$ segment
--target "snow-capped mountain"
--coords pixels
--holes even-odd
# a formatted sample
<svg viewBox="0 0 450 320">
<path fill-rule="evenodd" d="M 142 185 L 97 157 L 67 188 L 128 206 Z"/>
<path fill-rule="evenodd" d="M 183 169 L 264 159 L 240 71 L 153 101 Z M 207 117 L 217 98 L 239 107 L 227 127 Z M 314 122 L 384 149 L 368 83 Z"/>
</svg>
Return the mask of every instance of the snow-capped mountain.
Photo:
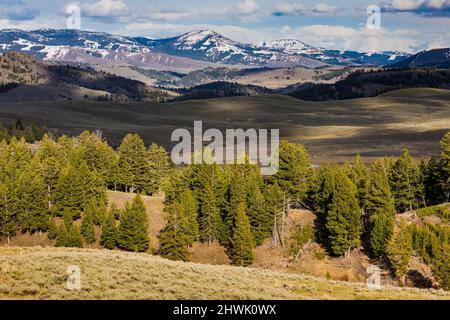
<svg viewBox="0 0 450 320">
<path fill-rule="evenodd" d="M 369 54 L 350 51 L 343 52 L 314 47 L 294 39 L 289 39 L 266 42 L 257 45 L 236 42 L 213 31 L 203 30 L 190 32 L 177 37 L 162 39 L 155 39 L 144 37 L 124 37 L 106 33 L 72 30 L 65 30 L 43 29 L 32 31 L 26 31 L 15 29 L 0 30 L 0 52 L 15 51 L 31 54 L 43 60 L 71 62 L 93 64 L 132 65 L 145 68 L 174 70 L 187 69 L 200 69 L 218 64 L 235 65 L 242 65 L 252 67 L 292 67 L 299 66 L 309 68 L 318 68 L 328 64 L 349 65 L 383 65 L 396 62 L 406 57 L 404 54 L 394 52 Z"/>
<path fill-rule="evenodd" d="M 282 39 L 280 40 L 274 40 L 260 43 L 260 46 L 269 50 L 273 50 L 289 54 L 293 54 L 305 56 L 331 64 L 346 65 L 373 65 L 380 66 L 400 61 L 410 56 L 411 55 L 403 52 L 394 52 L 390 51 L 370 53 L 365 52 L 332 50 L 318 47 L 314 47 L 296 39 Z"/>
<path fill-rule="evenodd" d="M 274 50 L 267 50 L 258 46 L 236 42 L 213 31 L 203 30 L 186 33 L 177 37 L 157 40 L 145 38 L 134 38 L 140 43 L 151 48 L 153 52 L 158 52 L 217 63 L 228 64 L 240 64 L 254 66 L 280 67 L 299 66 L 314 68 L 326 65 L 319 61 L 305 57 L 282 52 Z"/>
<path fill-rule="evenodd" d="M 128 38 L 104 33 L 73 30 L 65 30 L 43 29 L 32 31 L 26 31 L 15 29 L 0 30 L 0 52 L 5 51 L 16 51 L 30 54 L 43 60 L 71 62 L 93 64 L 120 64 L 159 69 L 182 68 L 198 68 L 210 66 L 209 64 L 198 61 L 176 56 L 172 56 L 162 53 L 155 53 L 148 47 L 142 45 L 132 38 Z"/>
</svg>

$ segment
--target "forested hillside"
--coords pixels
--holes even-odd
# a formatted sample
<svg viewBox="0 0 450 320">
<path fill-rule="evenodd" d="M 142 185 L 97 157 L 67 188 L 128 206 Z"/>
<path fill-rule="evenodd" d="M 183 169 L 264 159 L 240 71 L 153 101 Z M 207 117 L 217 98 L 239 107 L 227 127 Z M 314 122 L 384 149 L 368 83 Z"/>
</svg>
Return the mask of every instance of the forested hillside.
<svg viewBox="0 0 450 320">
<path fill-rule="evenodd" d="M 374 71 L 357 71 L 349 75 L 346 79 L 339 81 L 334 84 L 305 84 L 300 86 L 290 93 L 293 96 L 300 99 L 310 101 L 316 101 L 337 100 L 373 97 L 390 91 L 407 88 L 427 88 L 450 89 L 450 69 L 390 69 Z"/>
<path fill-rule="evenodd" d="M 69 86 L 83 88 L 104 93 L 96 98 L 100 100 L 115 101 L 141 101 L 146 99 L 158 101 L 168 96 L 165 92 L 147 86 L 143 83 L 114 75 L 104 72 L 100 72 L 88 67 L 83 68 L 67 65 L 53 65 L 42 62 L 31 56 L 21 53 L 10 52 L 0 55 L 0 92 L 6 92 L 15 88 L 20 85 L 35 85 L 54 87 Z M 40 90 L 45 90 L 42 86 Z"/>
<path fill-rule="evenodd" d="M 80 136 L 71 138 L 64 136 L 55 141 L 45 136 L 33 153 L 24 139 L 12 138 L 9 143 L 3 141 L 0 146 L 0 234 L 8 239 L 21 232 L 32 233 L 46 231 L 49 238 L 54 239 L 56 246 L 81 247 L 99 240 L 104 248 L 138 252 L 147 251 L 149 247 L 149 223 L 140 194 L 154 194 L 160 191 L 165 191 L 166 225 L 159 234 L 159 255 L 174 260 L 189 261 L 189 247 L 199 240 L 208 245 L 218 241 L 224 248 L 233 264 L 246 267 L 253 264 L 255 249 L 267 239 L 283 244 L 286 240 L 283 220 L 291 207 L 310 208 L 317 216 L 314 230 L 301 229 L 292 235 L 299 249 L 307 242 L 314 241 L 324 246 L 330 256 L 348 256 L 352 250 L 362 248 L 376 261 L 388 265 L 398 278 L 403 282 L 409 260 L 413 253 L 430 266 L 440 286 L 449 289 L 449 241 L 448 206 L 420 209 L 431 205 L 449 202 L 450 188 L 450 132 L 441 140 L 441 156 L 419 163 L 411 158 L 406 148 L 399 159 L 382 158 L 367 167 L 358 156 L 352 164 L 322 166 L 315 170 L 303 145 L 282 142 L 280 148 L 280 169 L 277 175 L 263 179 L 257 166 L 251 164 L 224 166 L 203 164 L 177 168 L 171 166 L 167 152 L 157 145 L 146 147 L 138 135 L 127 135 L 116 151 L 98 135 L 84 131 Z M 106 189 L 136 193 L 134 200 L 122 209 L 107 204 Z M 403 224 L 397 219 L 399 214 L 416 208 L 421 216 L 439 216 L 440 221 Z"/>
</svg>

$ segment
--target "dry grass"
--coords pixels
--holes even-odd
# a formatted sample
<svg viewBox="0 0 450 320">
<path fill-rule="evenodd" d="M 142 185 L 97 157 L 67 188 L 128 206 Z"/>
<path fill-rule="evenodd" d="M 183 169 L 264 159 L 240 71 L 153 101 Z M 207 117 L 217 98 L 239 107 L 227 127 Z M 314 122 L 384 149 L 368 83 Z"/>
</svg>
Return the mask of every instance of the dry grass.
<svg viewBox="0 0 450 320">
<path fill-rule="evenodd" d="M 100 250 L 33 248 L 9 248 L 1 247 L 0 252 L 0 298 L 7 299 L 198 299 L 365 299 L 450 299 L 450 294 L 442 291 L 385 287 L 381 290 L 369 290 L 363 285 L 321 279 L 310 276 L 287 274 L 259 269 L 204 265 L 191 263 L 173 262 L 149 255 Z M 66 270 L 69 265 L 78 265 L 81 269 L 81 290 L 70 290 L 66 288 L 67 275 Z"/>
</svg>

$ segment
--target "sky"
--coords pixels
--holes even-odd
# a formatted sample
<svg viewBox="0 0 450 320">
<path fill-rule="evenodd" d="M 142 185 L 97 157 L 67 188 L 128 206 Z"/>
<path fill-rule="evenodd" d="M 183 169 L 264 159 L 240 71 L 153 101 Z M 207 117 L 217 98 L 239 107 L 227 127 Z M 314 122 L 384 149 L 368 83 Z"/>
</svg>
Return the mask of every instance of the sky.
<svg viewBox="0 0 450 320">
<path fill-rule="evenodd" d="M 81 13 L 80 26 L 82 30 L 99 31 L 128 36 L 144 36 L 154 38 L 170 37 L 194 30 L 214 30 L 234 40 L 249 43 L 258 43 L 263 41 L 281 39 L 297 39 L 314 46 L 343 50 L 374 51 L 392 50 L 410 52 L 441 47 L 450 47 L 450 0 L 315 0 L 232 0 L 228 1 L 210 0 L 166 0 L 162 1 L 142 0 L 83 0 L 76 2 L 61 0 L 0 0 L 0 29 L 15 28 L 30 30 L 44 28 L 68 28 L 68 8 L 78 7 Z"/>
</svg>

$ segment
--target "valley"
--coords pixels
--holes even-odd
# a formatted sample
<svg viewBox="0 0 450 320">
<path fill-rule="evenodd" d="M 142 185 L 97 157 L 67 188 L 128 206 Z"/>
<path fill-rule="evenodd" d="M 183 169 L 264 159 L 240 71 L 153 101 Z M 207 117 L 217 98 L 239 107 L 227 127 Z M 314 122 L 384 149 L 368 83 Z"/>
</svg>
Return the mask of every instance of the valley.
<svg viewBox="0 0 450 320">
<path fill-rule="evenodd" d="M 58 102 L 0 102 L 0 121 L 5 124 L 13 124 L 19 117 L 24 123 L 48 127 L 58 134 L 77 134 L 85 130 L 101 130 L 110 143 L 117 144 L 128 132 L 139 133 L 147 143 L 155 142 L 167 147 L 171 147 L 170 136 L 172 131 L 178 128 L 193 128 L 193 120 L 204 120 L 204 127 L 214 127 L 222 130 L 228 128 L 280 128 L 281 137 L 290 141 L 304 143 L 312 157 L 314 163 L 350 161 L 358 152 L 367 160 L 386 155 L 397 156 L 403 147 L 408 147 L 413 155 L 420 157 L 429 157 L 435 155 L 439 149 L 438 141 L 443 134 L 450 129 L 450 91 L 437 89 L 403 89 L 372 98 L 319 102 L 306 102 L 291 97 L 275 95 L 248 97 L 238 97 L 183 101 L 166 103 L 131 103 L 62 101 Z"/>
</svg>

